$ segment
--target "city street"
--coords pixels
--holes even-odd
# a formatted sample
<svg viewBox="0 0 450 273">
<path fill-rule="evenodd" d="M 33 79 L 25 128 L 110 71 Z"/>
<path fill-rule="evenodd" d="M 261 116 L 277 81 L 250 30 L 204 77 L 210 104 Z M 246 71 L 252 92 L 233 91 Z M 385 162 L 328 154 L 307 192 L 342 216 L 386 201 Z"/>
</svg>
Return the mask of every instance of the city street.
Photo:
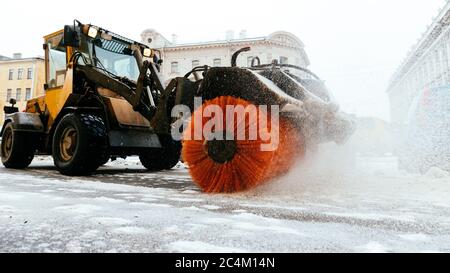
<svg viewBox="0 0 450 273">
<path fill-rule="evenodd" d="M 137 158 L 120 159 L 104 166 L 91 177 L 66 177 L 57 172 L 50 157 L 36 157 L 31 166 L 25 170 L 11 170 L 0 167 L 0 252 L 411 252 L 450 252 L 450 174 L 436 168 L 423 175 L 407 174 L 397 170 L 397 160 L 391 156 L 379 157 L 358 157 L 353 165 L 346 168 L 336 164 L 325 166 L 314 163 L 306 163 L 284 178 L 245 193 L 226 195 L 210 195 L 201 193 L 192 181 L 186 168 L 181 164 L 171 171 L 156 173 L 145 172 Z"/>
<path fill-rule="evenodd" d="M 70 7 L 45 1 L 6 1 L 2 2 L 0 62 L 0 252 L 12 266 L 30 265 L 33 270 L 64 268 L 40 258 L 48 253 L 102 254 L 75 261 L 55 259 L 64 264 L 90 265 L 89 259 L 99 266 L 125 266 L 129 270 L 138 266 L 158 272 L 287 272 L 291 268 L 305 269 L 308 261 L 316 270 L 328 265 L 336 271 L 339 262 L 348 270 L 369 253 L 388 253 L 389 263 L 383 263 L 379 255 L 364 265 L 370 269 L 398 263 L 404 270 L 406 264 L 416 269 L 422 261 L 408 254 L 450 252 L 450 0 L 406 1 L 311 0 L 251 1 L 230 0 L 220 6 L 205 0 L 185 1 L 173 0 L 154 3 L 138 0 L 128 4 L 80 0 Z M 27 262 L 21 254 L 38 253 L 39 262 Z M 142 8 L 150 16 L 137 16 Z M 120 261 L 120 255 L 133 261 Z"/>
</svg>

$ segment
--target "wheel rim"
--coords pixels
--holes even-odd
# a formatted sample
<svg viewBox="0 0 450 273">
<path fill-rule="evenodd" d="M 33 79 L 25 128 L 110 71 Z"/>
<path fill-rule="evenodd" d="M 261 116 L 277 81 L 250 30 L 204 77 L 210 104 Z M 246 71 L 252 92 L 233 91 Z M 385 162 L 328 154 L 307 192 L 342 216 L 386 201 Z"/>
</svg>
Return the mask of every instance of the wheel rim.
<svg viewBox="0 0 450 273">
<path fill-rule="evenodd" d="M 5 132 L 3 136 L 2 143 L 2 156 L 5 158 L 9 158 L 12 149 L 13 137 L 12 130 L 8 128 Z"/>
<path fill-rule="evenodd" d="M 70 161 L 72 158 L 76 149 L 77 143 L 77 131 L 72 127 L 69 127 L 65 128 L 61 136 L 59 145 L 60 149 L 60 155 L 62 160 L 65 161 Z"/>
</svg>

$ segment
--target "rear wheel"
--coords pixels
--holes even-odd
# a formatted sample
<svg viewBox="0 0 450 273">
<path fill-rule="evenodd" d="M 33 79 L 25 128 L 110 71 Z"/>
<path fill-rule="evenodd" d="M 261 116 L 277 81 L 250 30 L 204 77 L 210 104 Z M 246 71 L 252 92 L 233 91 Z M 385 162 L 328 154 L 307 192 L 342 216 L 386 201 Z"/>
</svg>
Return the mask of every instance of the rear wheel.
<svg viewBox="0 0 450 273">
<path fill-rule="evenodd" d="M 140 155 L 139 158 L 143 166 L 150 171 L 154 171 L 167 170 L 171 169 L 179 162 L 181 150 L 181 146 L 180 142 L 175 141 L 170 138 L 170 139 L 166 141 L 162 141 L 162 143 L 164 148 L 157 149 L 153 149 Z"/>
<path fill-rule="evenodd" d="M 107 154 L 107 134 L 105 125 L 102 119 L 96 115 L 88 114 L 68 114 L 61 120 L 56 129 L 53 139 L 53 157 L 55 166 L 62 174 L 69 175 L 85 175 L 94 171 L 103 163 Z"/>
<path fill-rule="evenodd" d="M 25 132 L 19 132 L 13 130 L 12 123 L 8 123 L 5 127 L 2 137 L 1 148 L 1 157 L 3 165 L 7 168 L 20 169 L 25 168 L 29 166 L 34 157 L 34 143 L 37 139 L 33 139 L 33 135 L 29 133 Z"/>
</svg>

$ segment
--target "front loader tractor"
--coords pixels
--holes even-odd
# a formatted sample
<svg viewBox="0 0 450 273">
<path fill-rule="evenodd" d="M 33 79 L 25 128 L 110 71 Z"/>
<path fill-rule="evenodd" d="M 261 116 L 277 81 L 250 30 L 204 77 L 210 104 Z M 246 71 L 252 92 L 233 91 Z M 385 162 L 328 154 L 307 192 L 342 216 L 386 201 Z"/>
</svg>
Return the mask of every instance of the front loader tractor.
<svg viewBox="0 0 450 273">
<path fill-rule="evenodd" d="M 75 20 L 73 25 L 68 25 L 62 30 L 44 37 L 46 73 L 45 95 L 28 101 L 25 111 L 21 112 L 13 106 L 5 107 L 6 118 L 2 130 L 1 156 L 4 166 L 8 168 L 26 168 L 31 162 L 35 154 L 52 155 L 57 169 L 65 175 L 83 175 L 91 173 L 111 158 L 138 155 L 142 163 L 147 169 L 155 171 L 172 168 L 181 158 L 187 166 L 194 181 L 205 192 L 234 192 L 248 189 L 285 174 L 296 162 L 301 161 L 307 150 L 314 151 L 318 144 L 331 141 L 342 143 L 351 135 L 355 128 L 353 119 L 341 111 L 322 81 L 308 69 L 286 64 L 280 64 L 275 60 L 269 64 L 261 64 L 258 57 L 253 58 L 251 67 L 237 67 L 237 60 L 240 53 L 251 50 L 247 47 L 238 50 L 232 55 L 230 67 L 210 67 L 206 65 L 194 68 L 183 77 L 171 79 L 166 87 L 159 75 L 162 59 L 159 51 L 96 26 L 83 24 Z M 259 134 L 254 138 L 247 138 L 255 128 L 264 129 L 265 135 L 276 136 L 276 142 Z M 243 116 L 233 111 L 230 123 L 228 112 L 230 105 L 234 109 L 245 109 Z M 182 138 L 174 137 L 175 130 L 182 134 Z M 265 145 L 272 145 L 272 149 L 260 149 Z M 242 128 L 244 138 L 240 138 L 239 132 Z M 187 114 L 176 109 L 187 109 Z M 214 109 L 213 114 L 205 109 Z M 227 115 L 218 115 L 221 110 Z"/>
<path fill-rule="evenodd" d="M 173 105 L 175 97 L 171 94 L 166 94 L 158 72 L 161 61 L 157 52 L 144 45 L 93 25 L 85 25 L 75 20 L 74 25 L 67 25 L 64 29 L 44 37 L 46 83 L 44 87 L 45 95 L 29 100 L 23 113 L 12 107 L 6 107 L 6 119 L 2 129 L 3 138 L 1 147 L 2 161 L 7 168 L 25 168 L 30 164 L 35 154 L 53 155 L 55 167 L 62 173 L 68 175 L 83 175 L 92 172 L 111 158 L 132 155 L 139 155 L 141 162 L 147 169 L 154 170 L 170 169 L 179 161 L 180 151 L 180 143 L 172 140 L 168 130 L 170 120 L 166 110 Z"/>
</svg>

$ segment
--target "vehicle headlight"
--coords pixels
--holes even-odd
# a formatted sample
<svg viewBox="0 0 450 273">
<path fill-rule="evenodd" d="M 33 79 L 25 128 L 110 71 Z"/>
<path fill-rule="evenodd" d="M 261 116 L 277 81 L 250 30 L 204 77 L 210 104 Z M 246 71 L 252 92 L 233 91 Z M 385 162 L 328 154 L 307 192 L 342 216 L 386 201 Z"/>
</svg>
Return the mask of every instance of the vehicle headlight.
<svg viewBox="0 0 450 273">
<path fill-rule="evenodd" d="M 147 57 L 149 58 L 153 56 L 153 53 L 151 49 L 147 48 L 145 48 L 143 52 L 143 56 Z"/>
<path fill-rule="evenodd" d="M 98 34 L 98 29 L 94 27 L 90 26 L 92 27 L 89 27 L 88 34 L 88 36 L 92 38 L 96 38 Z"/>
</svg>

